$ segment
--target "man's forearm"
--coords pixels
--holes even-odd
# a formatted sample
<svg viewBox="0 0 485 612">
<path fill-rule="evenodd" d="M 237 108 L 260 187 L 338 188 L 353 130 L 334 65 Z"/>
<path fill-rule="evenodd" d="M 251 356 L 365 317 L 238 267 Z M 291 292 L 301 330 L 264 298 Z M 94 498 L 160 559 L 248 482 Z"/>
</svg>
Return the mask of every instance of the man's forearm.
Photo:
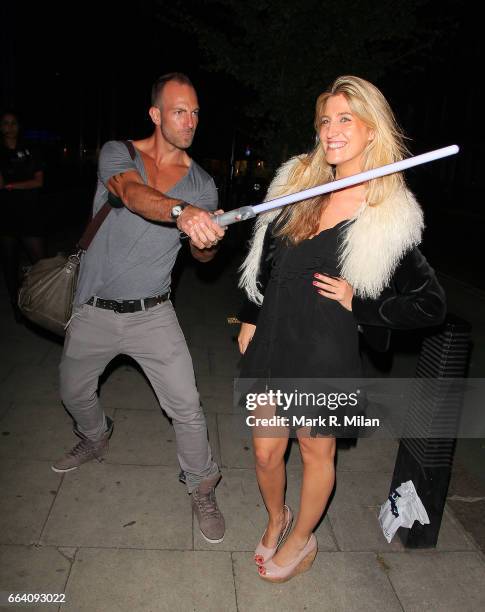
<svg viewBox="0 0 485 612">
<path fill-rule="evenodd" d="M 172 198 L 149 186 L 133 182 L 127 185 L 124 190 L 122 200 L 126 207 L 133 212 L 136 213 L 149 220 L 167 222 L 173 221 L 171 215 L 171 211 L 174 206 L 180 203 L 181 200 Z"/>
</svg>

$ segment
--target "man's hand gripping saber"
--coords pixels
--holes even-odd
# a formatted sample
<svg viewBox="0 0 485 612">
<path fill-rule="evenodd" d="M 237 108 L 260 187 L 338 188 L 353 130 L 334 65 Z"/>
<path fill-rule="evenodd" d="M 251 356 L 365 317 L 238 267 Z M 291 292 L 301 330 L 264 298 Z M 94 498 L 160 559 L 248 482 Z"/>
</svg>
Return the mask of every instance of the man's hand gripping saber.
<svg viewBox="0 0 485 612">
<path fill-rule="evenodd" d="M 225 226 L 252 218 L 261 213 L 271 209 L 278 208 L 300 201 L 335 191 L 403 170 L 456 154 L 459 150 L 458 145 L 452 145 L 373 169 L 308 189 L 281 197 L 253 206 L 249 205 L 215 216 L 214 221 L 221 226 Z"/>
</svg>

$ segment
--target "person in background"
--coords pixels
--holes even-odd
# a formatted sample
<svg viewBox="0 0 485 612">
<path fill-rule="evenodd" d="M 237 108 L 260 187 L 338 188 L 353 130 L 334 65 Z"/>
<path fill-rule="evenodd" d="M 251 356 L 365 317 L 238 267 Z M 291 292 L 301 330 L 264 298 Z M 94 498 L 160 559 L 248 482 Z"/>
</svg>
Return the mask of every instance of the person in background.
<svg viewBox="0 0 485 612">
<path fill-rule="evenodd" d="M 2 113 L 0 120 L 0 253 L 6 285 L 16 321 L 21 322 L 22 316 L 17 305 L 17 297 L 19 286 L 19 252 L 21 246 L 25 250 L 32 265 L 45 256 L 45 215 L 41 207 L 40 192 L 44 182 L 43 162 L 34 148 L 22 138 L 17 113 L 9 111 Z"/>
</svg>

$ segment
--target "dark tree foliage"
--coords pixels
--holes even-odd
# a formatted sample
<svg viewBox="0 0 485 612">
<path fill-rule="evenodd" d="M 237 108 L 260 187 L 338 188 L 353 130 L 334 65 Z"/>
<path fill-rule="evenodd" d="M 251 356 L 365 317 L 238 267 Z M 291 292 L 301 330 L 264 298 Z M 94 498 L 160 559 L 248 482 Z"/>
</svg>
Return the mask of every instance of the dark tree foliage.
<svg viewBox="0 0 485 612">
<path fill-rule="evenodd" d="M 259 140 L 268 157 L 278 160 L 310 146 L 312 139 L 313 110 L 316 97 L 340 74 L 356 74 L 378 84 L 382 79 L 397 73 L 420 72 L 431 57 L 434 45 L 453 30 L 454 24 L 445 10 L 435 14 L 433 0 L 390 0 L 386 2 L 367 0 L 298 0 L 252 0 L 244 2 L 237 0 L 175 0 L 169 3 L 159 2 L 158 20 L 189 33 L 197 40 L 202 55 L 201 64 L 210 72 L 227 74 L 246 88 L 246 95 L 237 105 L 241 120 L 246 122 L 254 140 Z"/>
</svg>

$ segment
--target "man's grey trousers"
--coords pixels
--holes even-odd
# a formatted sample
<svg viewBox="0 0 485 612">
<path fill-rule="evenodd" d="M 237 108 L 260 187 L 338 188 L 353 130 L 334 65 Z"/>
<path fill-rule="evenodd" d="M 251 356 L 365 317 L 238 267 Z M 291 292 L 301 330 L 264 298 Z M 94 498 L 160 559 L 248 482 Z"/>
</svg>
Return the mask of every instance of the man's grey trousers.
<svg viewBox="0 0 485 612">
<path fill-rule="evenodd" d="M 169 300 L 152 308 L 134 313 L 118 313 L 85 304 L 75 309 L 67 331 L 60 367 L 60 386 L 61 398 L 81 433 L 93 440 L 99 439 L 106 430 L 106 419 L 97 394 L 98 380 L 108 363 L 118 354 L 125 354 L 136 360 L 147 376 L 163 409 L 172 420 L 176 436 L 178 461 L 185 475 L 188 491 L 192 492 L 201 481 L 218 473 L 218 467 L 212 459 L 211 449 L 208 442 L 206 422 L 196 387 L 192 361 L 172 304 Z"/>
</svg>

